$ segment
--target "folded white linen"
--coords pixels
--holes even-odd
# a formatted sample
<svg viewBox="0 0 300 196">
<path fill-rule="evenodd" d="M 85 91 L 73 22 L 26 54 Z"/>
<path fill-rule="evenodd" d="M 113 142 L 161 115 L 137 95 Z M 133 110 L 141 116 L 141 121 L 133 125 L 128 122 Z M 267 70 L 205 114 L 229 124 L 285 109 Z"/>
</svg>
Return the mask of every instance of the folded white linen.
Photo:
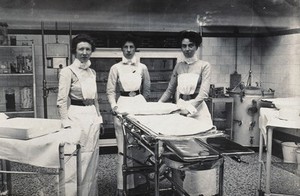
<svg viewBox="0 0 300 196">
<path fill-rule="evenodd" d="M 279 98 L 273 99 L 273 103 L 277 109 L 288 108 L 300 109 L 300 97 L 291 97 L 287 98 Z"/>
<path fill-rule="evenodd" d="M 291 120 L 298 121 L 300 118 L 300 97 L 291 97 L 287 98 L 277 98 L 273 100 L 273 103 L 278 110 L 279 108 L 279 118 L 285 120 Z"/>
<path fill-rule="evenodd" d="M 57 131 L 61 129 L 61 124 L 60 120 L 54 119 L 32 118 L 23 118 L 17 117 L 19 118 L 13 118 L 5 120 L 0 122 L 0 138 L 4 138 L 17 139 L 25 140 L 34 138 L 49 134 Z"/>
<path fill-rule="evenodd" d="M 151 115 L 166 114 L 170 114 L 170 113 L 178 110 L 179 109 L 177 105 L 172 103 L 151 102 L 146 102 L 144 103 L 137 103 L 134 105 L 128 105 L 128 107 L 122 107 L 122 110 L 118 111 L 121 113 L 125 112 L 130 114 L 143 115 Z"/>
<path fill-rule="evenodd" d="M 157 134 L 172 136 L 173 135 L 190 135 L 205 132 L 213 128 L 211 122 L 206 122 L 204 119 L 203 121 L 194 119 L 189 117 L 187 117 L 177 114 L 168 114 L 166 115 L 137 115 L 133 116 L 138 122 L 150 129 Z"/>
</svg>

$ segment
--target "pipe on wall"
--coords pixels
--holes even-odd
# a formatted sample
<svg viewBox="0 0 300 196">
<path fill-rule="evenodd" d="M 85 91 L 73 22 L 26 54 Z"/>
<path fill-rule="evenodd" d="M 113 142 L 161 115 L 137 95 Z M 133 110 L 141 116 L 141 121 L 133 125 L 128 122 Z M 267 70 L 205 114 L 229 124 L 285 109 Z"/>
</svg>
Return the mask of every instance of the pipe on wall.
<svg viewBox="0 0 300 196">
<path fill-rule="evenodd" d="M 44 118 L 48 118 L 47 105 L 47 89 L 46 84 L 47 86 L 46 82 L 47 84 L 46 77 L 46 71 L 45 54 L 45 50 L 44 45 L 45 47 L 44 34 L 44 22 L 41 22 L 41 29 L 42 33 L 41 31 L 42 37 L 42 55 L 43 71 L 43 102 L 44 114 Z"/>
</svg>

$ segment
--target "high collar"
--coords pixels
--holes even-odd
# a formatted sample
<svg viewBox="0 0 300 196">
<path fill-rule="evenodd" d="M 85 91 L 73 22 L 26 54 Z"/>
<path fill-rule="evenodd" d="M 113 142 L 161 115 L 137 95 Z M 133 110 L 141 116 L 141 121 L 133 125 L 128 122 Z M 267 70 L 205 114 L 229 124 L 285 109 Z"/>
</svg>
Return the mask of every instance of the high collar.
<svg viewBox="0 0 300 196">
<path fill-rule="evenodd" d="M 78 68 L 83 69 L 85 70 L 89 68 L 91 64 L 91 62 L 89 59 L 86 63 L 82 63 L 76 58 L 73 63 L 74 64 L 78 67 Z"/>
<path fill-rule="evenodd" d="M 132 59 L 128 59 L 123 56 L 122 59 L 122 63 L 128 65 L 136 65 L 137 64 L 137 60 L 135 56 L 134 55 Z"/>
<path fill-rule="evenodd" d="M 194 62 L 198 61 L 198 59 L 196 55 L 192 56 L 194 57 L 188 58 L 184 57 L 184 62 L 185 62 L 190 65 L 191 64 L 196 63 Z"/>
</svg>

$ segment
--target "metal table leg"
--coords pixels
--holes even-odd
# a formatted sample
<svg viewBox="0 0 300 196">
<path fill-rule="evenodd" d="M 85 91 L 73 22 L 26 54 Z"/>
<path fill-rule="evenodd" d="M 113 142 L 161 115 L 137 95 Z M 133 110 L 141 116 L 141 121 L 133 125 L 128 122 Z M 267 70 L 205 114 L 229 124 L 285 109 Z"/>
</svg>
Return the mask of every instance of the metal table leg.
<svg viewBox="0 0 300 196">
<path fill-rule="evenodd" d="M 271 163 L 272 147 L 272 141 L 273 133 L 273 129 L 272 127 L 268 127 L 267 138 L 267 149 L 266 166 L 266 190 L 265 195 L 270 195 L 271 191 L 270 192 L 271 175 Z"/>
<path fill-rule="evenodd" d="M 224 172 L 224 157 L 221 157 L 220 159 L 219 174 L 219 196 L 223 196 L 223 188 Z"/>
<path fill-rule="evenodd" d="M 154 177 L 155 181 L 155 196 L 159 196 L 159 142 L 160 141 L 156 140 L 155 147 L 155 179 Z"/>
<path fill-rule="evenodd" d="M 81 163 L 81 146 L 78 144 L 77 143 L 76 149 L 77 153 L 76 154 L 76 159 L 77 165 L 76 163 L 77 173 L 77 196 L 82 196 L 81 184 L 82 176 L 82 172 L 81 168 L 82 170 Z"/>
<path fill-rule="evenodd" d="M 126 196 L 128 195 L 127 184 L 127 167 L 128 169 L 127 160 L 127 134 L 125 128 L 124 122 L 121 123 L 123 134 L 123 161 L 122 168 L 123 184 L 123 195 Z"/>
<path fill-rule="evenodd" d="M 64 144 L 60 144 L 59 147 L 59 160 L 60 164 L 59 173 L 59 196 L 64 196 L 66 195 L 65 188 L 65 172 L 64 155 Z"/>
<path fill-rule="evenodd" d="M 260 131 L 259 146 L 259 155 L 258 159 L 259 165 L 258 182 L 258 191 L 260 195 L 262 191 L 261 189 L 262 173 L 263 159 L 262 161 L 263 146 L 264 141 L 263 143 L 263 141 L 264 137 L 263 139 L 263 135 Z"/>
</svg>

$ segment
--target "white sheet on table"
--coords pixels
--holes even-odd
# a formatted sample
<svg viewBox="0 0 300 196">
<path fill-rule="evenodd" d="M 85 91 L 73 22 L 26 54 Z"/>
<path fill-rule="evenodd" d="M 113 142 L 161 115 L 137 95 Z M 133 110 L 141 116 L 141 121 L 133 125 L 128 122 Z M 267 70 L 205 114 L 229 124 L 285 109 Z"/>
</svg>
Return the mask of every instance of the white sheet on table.
<svg viewBox="0 0 300 196">
<path fill-rule="evenodd" d="M 260 109 L 259 124 L 259 128 L 262 133 L 265 140 L 267 136 L 267 127 L 269 126 L 281 128 L 287 128 L 300 129 L 300 118 L 299 116 L 299 120 L 292 120 L 294 121 L 288 120 L 283 120 L 279 118 L 279 112 L 277 109 L 269 108 L 262 108 Z"/>
<path fill-rule="evenodd" d="M 178 114 L 169 114 L 167 115 L 138 115 L 132 116 L 140 123 L 145 126 L 152 130 L 154 132 L 158 134 L 167 135 L 190 135 L 208 131 L 209 130 L 213 128 L 211 124 L 211 122 L 201 121 L 188 117 L 183 116 Z"/>
<path fill-rule="evenodd" d="M 0 124 L 3 120 L 4 121 L 8 119 L 8 116 L 4 113 L 0 113 Z"/>
<path fill-rule="evenodd" d="M 57 130 L 58 132 L 53 133 L 32 139 L 26 140 L 8 139 L 4 138 L 0 138 L 0 159 L 10 160 L 11 161 L 28 164 L 36 166 L 52 168 L 59 168 L 59 155 L 58 151 L 60 143 L 69 144 L 73 144 L 75 145 L 79 143 L 81 134 L 81 131 L 77 130 L 67 129 L 62 130 Z"/>
<path fill-rule="evenodd" d="M 20 139 L 25 140 L 34 138 L 49 134 L 50 133 L 57 132 L 61 127 L 61 121 L 57 119 L 53 119 L 33 118 L 22 118 L 18 117 L 16 118 L 12 118 L 4 120 L 0 122 L 0 138 Z"/>
<path fill-rule="evenodd" d="M 126 112 L 130 114 L 149 115 L 164 114 L 168 114 L 175 111 L 179 109 L 179 108 L 176 104 L 170 103 L 153 102 L 137 103 L 137 102 L 133 104 L 135 105 L 127 104 L 127 107 L 125 106 L 122 107 L 122 110 L 120 110 L 121 114 L 122 112 Z"/>
<path fill-rule="evenodd" d="M 262 101 L 271 102 L 277 109 L 288 108 L 298 109 L 300 112 L 300 97 L 289 97 L 285 98 L 266 98 L 262 99 Z"/>
</svg>

